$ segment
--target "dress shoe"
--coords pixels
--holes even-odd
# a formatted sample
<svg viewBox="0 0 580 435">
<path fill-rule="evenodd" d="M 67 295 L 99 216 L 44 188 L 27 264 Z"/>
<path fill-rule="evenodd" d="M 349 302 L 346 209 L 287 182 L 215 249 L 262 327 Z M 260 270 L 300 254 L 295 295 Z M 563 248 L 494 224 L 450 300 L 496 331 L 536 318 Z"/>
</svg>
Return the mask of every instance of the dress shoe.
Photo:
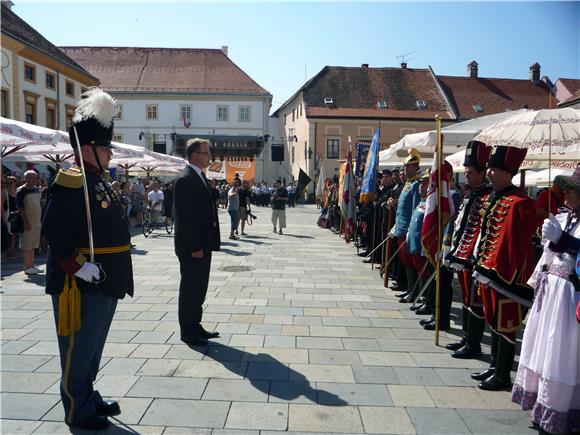
<svg viewBox="0 0 580 435">
<path fill-rule="evenodd" d="M 402 303 L 409 303 L 411 302 L 410 297 L 409 295 L 405 296 L 404 296 L 399 299 L 399 302 Z"/>
<path fill-rule="evenodd" d="M 360 252 L 358 255 L 362 257 L 366 257 L 370 255 L 370 251 L 368 250 L 363 252 Z"/>
<path fill-rule="evenodd" d="M 98 430 L 102 430 L 107 428 L 109 424 L 109 421 L 106 416 L 102 416 L 97 414 L 95 414 L 80 421 L 76 423 L 68 425 L 77 428 L 95 431 Z"/>
<path fill-rule="evenodd" d="M 471 378 L 478 381 L 483 381 L 487 379 L 495 373 L 495 367 L 490 367 L 480 372 L 473 373 L 471 374 Z"/>
<path fill-rule="evenodd" d="M 196 333 L 194 333 L 190 335 L 181 335 L 181 341 L 191 346 L 207 346 L 208 342 L 207 338 L 203 337 Z"/>
<path fill-rule="evenodd" d="M 414 304 L 408 308 L 412 311 L 416 311 L 417 310 L 422 306 L 418 304 Z"/>
<path fill-rule="evenodd" d="M 427 324 L 428 323 L 434 322 L 434 319 L 432 318 L 428 318 L 424 319 L 421 319 L 419 322 L 421 326 L 423 326 Z"/>
<path fill-rule="evenodd" d="M 489 391 L 493 391 L 510 390 L 512 387 L 512 382 L 510 378 L 502 378 L 495 373 L 490 377 L 479 383 L 478 387 L 483 390 Z"/>
<path fill-rule="evenodd" d="M 399 298 L 408 296 L 410 294 L 406 291 L 403 291 L 405 292 L 395 295 L 395 297 Z"/>
<path fill-rule="evenodd" d="M 198 331 L 199 336 L 209 339 L 216 338 L 220 336 L 220 333 L 216 331 L 214 332 L 210 332 L 204 329 L 202 325 L 198 325 L 197 329 Z"/>
<path fill-rule="evenodd" d="M 428 306 L 424 304 L 422 306 L 418 308 L 415 312 L 417 315 L 430 315 L 434 314 L 432 309 Z"/>
<path fill-rule="evenodd" d="M 465 336 L 462 339 L 457 342 L 453 343 L 448 343 L 450 344 L 445 345 L 445 348 L 449 350 L 456 351 L 463 347 L 466 343 L 467 340 Z"/>
<path fill-rule="evenodd" d="M 113 400 L 103 400 L 102 402 L 96 405 L 96 410 L 98 415 L 103 416 L 115 416 L 120 414 L 121 412 L 119 404 Z"/>
<path fill-rule="evenodd" d="M 474 359 L 480 356 L 481 354 L 481 349 L 480 347 L 476 348 L 472 347 L 468 344 L 467 344 L 461 348 L 450 355 L 454 358 L 461 359 Z"/>
<path fill-rule="evenodd" d="M 434 321 L 426 324 L 422 327 L 426 330 L 434 331 L 436 329 L 435 324 L 435 322 Z M 450 326 L 448 325 L 443 325 L 438 329 L 441 331 L 446 331 L 450 329 Z"/>
</svg>

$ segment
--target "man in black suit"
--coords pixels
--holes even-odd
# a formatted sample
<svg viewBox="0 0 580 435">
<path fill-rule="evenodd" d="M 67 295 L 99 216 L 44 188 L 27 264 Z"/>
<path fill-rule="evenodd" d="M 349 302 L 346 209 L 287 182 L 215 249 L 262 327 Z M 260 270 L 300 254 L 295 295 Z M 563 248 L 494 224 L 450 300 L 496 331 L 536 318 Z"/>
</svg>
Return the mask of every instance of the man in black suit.
<svg viewBox="0 0 580 435">
<path fill-rule="evenodd" d="M 219 332 L 208 332 L 201 326 L 202 306 L 206 296 L 210 272 L 212 251 L 220 249 L 219 225 L 217 211 L 212 200 L 210 187 L 203 170 L 209 166 L 211 157 L 208 140 L 195 138 L 188 140 L 186 147 L 187 165 L 175 182 L 174 199 L 175 221 L 175 251 L 180 263 L 181 281 L 179 291 L 179 305 L 178 310 L 181 338 L 185 344 L 207 346 L 208 339 L 219 336 Z"/>
</svg>

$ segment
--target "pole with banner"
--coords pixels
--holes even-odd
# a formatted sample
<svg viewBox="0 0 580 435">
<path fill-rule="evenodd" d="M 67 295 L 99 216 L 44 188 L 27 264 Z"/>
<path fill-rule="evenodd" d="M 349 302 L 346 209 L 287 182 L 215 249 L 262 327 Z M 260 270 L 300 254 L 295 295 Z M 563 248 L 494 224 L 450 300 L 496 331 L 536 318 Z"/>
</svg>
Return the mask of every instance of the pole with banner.
<svg viewBox="0 0 580 435">
<path fill-rule="evenodd" d="M 442 169 L 442 145 L 441 122 L 439 115 L 436 115 L 437 143 L 437 168 L 438 176 L 437 203 L 438 217 L 437 229 L 438 233 L 436 257 L 436 295 L 435 318 L 435 345 L 439 345 L 440 322 L 441 276 L 441 269 L 442 235 Z"/>
</svg>

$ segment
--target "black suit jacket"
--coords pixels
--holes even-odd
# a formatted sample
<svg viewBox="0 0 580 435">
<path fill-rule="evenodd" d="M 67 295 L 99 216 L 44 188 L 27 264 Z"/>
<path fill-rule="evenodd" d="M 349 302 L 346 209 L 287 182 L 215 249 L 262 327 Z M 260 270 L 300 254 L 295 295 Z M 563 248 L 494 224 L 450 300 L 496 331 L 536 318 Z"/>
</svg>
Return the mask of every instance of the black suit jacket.
<svg viewBox="0 0 580 435">
<path fill-rule="evenodd" d="M 176 255 L 190 257 L 191 253 L 201 249 L 207 252 L 220 249 L 219 223 L 217 217 L 217 211 L 211 197 L 210 189 L 188 164 L 176 180 L 173 201 L 174 210 L 175 234 L 174 241 Z"/>
</svg>

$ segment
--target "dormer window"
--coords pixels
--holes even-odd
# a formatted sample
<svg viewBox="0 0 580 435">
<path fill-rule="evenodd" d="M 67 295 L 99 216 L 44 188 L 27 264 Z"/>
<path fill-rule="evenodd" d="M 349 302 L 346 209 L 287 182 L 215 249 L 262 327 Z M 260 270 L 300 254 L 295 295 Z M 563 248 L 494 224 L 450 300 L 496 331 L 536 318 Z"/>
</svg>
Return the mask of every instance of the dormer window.
<svg viewBox="0 0 580 435">
<path fill-rule="evenodd" d="M 377 103 L 378 108 L 381 109 L 386 109 L 388 106 L 385 100 L 379 100 Z"/>
<path fill-rule="evenodd" d="M 330 105 L 334 105 L 334 101 L 333 98 L 324 98 L 324 104 L 328 106 Z"/>
<path fill-rule="evenodd" d="M 416 103 L 417 108 L 420 110 L 425 110 L 427 107 L 426 102 L 423 100 L 417 100 Z"/>
<path fill-rule="evenodd" d="M 479 113 L 483 112 L 483 109 L 481 105 L 479 104 L 475 104 L 472 106 L 475 111 Z"/>
</svg>

